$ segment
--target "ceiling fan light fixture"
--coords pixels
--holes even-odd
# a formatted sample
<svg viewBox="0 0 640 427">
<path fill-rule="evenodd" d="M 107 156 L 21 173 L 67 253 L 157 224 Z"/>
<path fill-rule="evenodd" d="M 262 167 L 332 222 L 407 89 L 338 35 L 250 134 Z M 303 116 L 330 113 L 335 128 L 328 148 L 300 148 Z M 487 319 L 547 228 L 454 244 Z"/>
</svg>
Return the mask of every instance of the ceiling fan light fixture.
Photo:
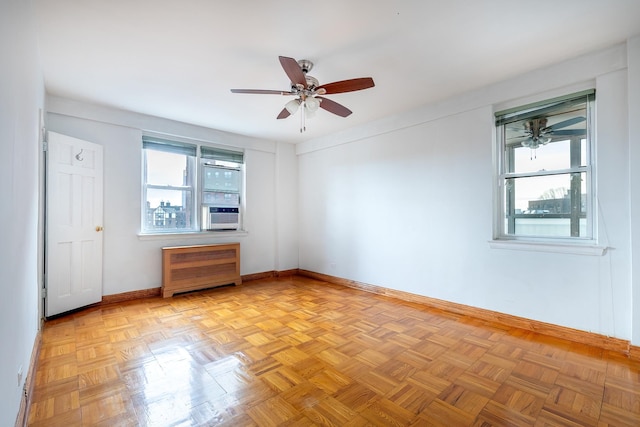
<svg viewBox="0 0 640 427">
<path fill-rule="evenodd" d="M 300 105 L 300 101 L 299 99 L 295 99 L 286 103 L 285 106 L 286 110 L 291 114 L 294 114 L 298 109 Z"/>
<path fill-rule="evenodd" d="M 547 145 L 551 140 L 551 138 L 547 137 L 531 137 L 521 142 L 521 146 L 529 148 L 533 150 L 537 149 L 540 145 Z"/>
<path fill-rule="evenodd" d="M 319 100 L 312 96 L 310 96 L 305 99 L 305 105 L 306 107 L 309 112 L 313 112 L 317 111 L 320 105 L 320 100 Z"/>
</svg>

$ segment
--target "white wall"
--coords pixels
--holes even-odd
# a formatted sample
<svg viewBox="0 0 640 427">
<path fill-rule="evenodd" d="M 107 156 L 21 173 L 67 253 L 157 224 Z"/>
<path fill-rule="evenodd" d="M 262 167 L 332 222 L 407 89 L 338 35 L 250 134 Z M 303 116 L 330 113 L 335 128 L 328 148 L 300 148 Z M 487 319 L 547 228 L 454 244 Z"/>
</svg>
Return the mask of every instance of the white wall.
<svg viewBox="0 0 640 427">
<path fill-rule="evenodd" d="M 0 426 L 14 426 L 22 394 L 22 390 L 39 324 L 39 308 L 38 283 L 40 279 L 38 250 L 39 238 L 39 197 L 38 193 L 39 177 L 39 111 L 44 105 L 44 86 L 40 70 L 31 1 L 11 0 L 0 3 L 0 115 L 0 222 L 2 226 L 0 250 L 0 367 Z M 23 376 L 19 384 L 17 373 L 22 366 Z"/>
<path fill-rule="evenodd" d="M 640 168 L 636 165 L 640 165 L 640 128 L 637 123 L 640 116 L 640 35 L 628 40 L 628 87 L 629 95 L 628 99 L 629 105 L 629 164 L 634 166 L 630 168 L 631 221 L 632 261 L 632 301 L 634 325 L 632 332 L 632 342 L 640 346 Z"/>
<path fill-rule="evenodd" d="M 630 340 L 632 327 L 631 292 L 628 138 L 626 46 L 622 45 L 546 68 L 479 90 L 335 135 L 299 144 L 299 225 L 300 268 L 380 286 Z M 597 89 L 597 183 L 599 198 L 599 242 L 612 248 L 603 256 L 493 249 L 488 244 L 492 237 L 494 110 L 573 92 L 590 87 Z"/>
<path fill-rule="evenodd" d="M 294 219 L 278 228 L 276 218 L 280 209 L 295 200 L 295 186 L 291 187 L 288 179 L 277 179 L 276 166 L 288 178 L 295 169 L 296 162 L 295 151 L 286 144 L 249 138 L 154 117 L 97 106 L 51 96 L 48 100 L 48 130 L 101 144 L 104 148 L 104 232 L 103 295 L 110 295 L 161 286 L 161 248 L 166 246 L 231 242 L 241 242 L 241 274 L 249 274 L 278 270 L 280 266 L 297 266 L 297 225 Z M 141 137 L 142 129 L 245 149 L 246 175 L 246 213 L 244 219 L 246 234 L 205 235 L 184 237 L 140 237 L 141 175 Z"/>
<path fill-rule="evenodd" d="M 297 162 L 294 145 L 281 143 L 277 145 L 276 154 L 276 198 L 277 202 L 276 209 L 276 240 L 277 244 L 276 251 L 277 257 L 275 269 L 279 272 L 298 268 L 298 203 L 297 190 L 298 186 L 297 173 Z"/>
</svg>

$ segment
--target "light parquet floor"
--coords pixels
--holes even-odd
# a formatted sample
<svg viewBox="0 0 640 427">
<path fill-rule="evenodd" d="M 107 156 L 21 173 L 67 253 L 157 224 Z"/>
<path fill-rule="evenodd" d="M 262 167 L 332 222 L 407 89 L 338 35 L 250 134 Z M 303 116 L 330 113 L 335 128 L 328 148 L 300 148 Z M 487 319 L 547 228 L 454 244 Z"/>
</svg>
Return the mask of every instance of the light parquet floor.
<svg viewBox="0 0 640 427">
<path fill-rule="evenodd" d="M 163 299 L 155 298 L 91 308 L 45 323 L 28 425 L 32 426 L 390 426 L 640 426 L 640 364 L 615 353 L 426 308 L 422 306 L 298 277 L 253 281 L 238 287 L 225 287 Z"/>
</svg>

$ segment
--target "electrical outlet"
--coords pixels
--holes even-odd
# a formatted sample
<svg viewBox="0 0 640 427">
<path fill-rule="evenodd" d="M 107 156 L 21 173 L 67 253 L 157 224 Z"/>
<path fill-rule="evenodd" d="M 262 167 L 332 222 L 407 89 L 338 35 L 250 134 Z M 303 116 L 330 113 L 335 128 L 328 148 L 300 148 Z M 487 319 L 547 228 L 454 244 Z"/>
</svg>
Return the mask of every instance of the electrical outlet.
<svg viewBox="0 0 640 427">
<path fill-rule="evenodd" d="M 23 370 L 22 365 L 20 365 L 17 374 L 17 383 L 18 387 L 22 385 Z"/>
</svg>

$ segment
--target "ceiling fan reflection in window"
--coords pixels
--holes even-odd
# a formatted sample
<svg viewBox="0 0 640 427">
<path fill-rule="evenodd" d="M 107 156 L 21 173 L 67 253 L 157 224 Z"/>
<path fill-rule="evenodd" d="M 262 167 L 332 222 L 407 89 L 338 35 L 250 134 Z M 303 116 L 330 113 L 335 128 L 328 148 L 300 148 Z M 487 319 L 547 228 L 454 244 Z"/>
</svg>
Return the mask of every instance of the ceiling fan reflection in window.
<svg viewBox="0 0 640 427">
<path fill-rule="evenodd" d="M 320 85 L 317 79 L 307 74 L 313 67 L 313 63 L 308 60 L 296 60 L 288 57 L 280 56 L 279 60 L 281 65 L 291 82 L 291 87 L 290 91 L 253 89 L 231 89 L 232 93 L 255 94 L 275 94 L 295 97 L 296 98 L 286 103 L 284 109 L 278 114 L 277 119 L 284 119 L 301 109 L 300 133 L 306 130 L 305 117 L 312 117 L 319 107 L 341 117 L 347 117 L 353 112 L 342 105 L 323 96 L 333 94 L 356 91 L 370 88 L 375 86 L 372 77 L 357 78 Z"/>
<path fill-rule="evenodd" d="M 510 145 L 518 143 L 525 147 L 535 150 L 541 145 L 547 144 L 557 137 L 578 136 L 586 136 L 586 128 L 583 126 L 574 126 L 578 124 L 586 121 L 586 117 L 574 117 L 548 126 L 548 117 L 540 117 L 522 121 L 523 128 L 522 135 L 513 136 L 507 139 L 507 143 Z"/>
</svg>

